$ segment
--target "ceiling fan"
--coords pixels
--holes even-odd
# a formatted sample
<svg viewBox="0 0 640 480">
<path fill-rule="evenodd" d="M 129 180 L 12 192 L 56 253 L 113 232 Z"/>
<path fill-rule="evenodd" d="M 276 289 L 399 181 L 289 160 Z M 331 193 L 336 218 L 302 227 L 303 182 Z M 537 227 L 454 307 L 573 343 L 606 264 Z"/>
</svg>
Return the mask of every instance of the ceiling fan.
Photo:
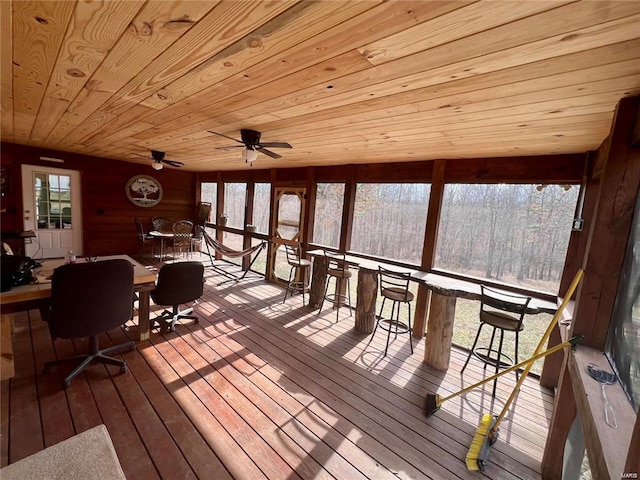
<svg viewBox="0 0 640 480">
<path fill-rule="evenodd" d="M 165 152 L 155 150 L 151 150 L 151 156 L 154 161 L 151 167 L 157 170 L 161 170 L 165 164 L 175 167 L 180 167 L 185 166 L 183 162 L 173 160 L 165 159 Z M 147 158 L 147 155 L 135 154 L 141 156 Z"/>
<path fill-rule="evenodd" d="M 241 137 L 241 141 L 224 134 L 212 131 L 208 131 L 208 132 L 237 142 L 240 145 L 233 145 L 221 147 L 217 147 L 217 149 L 225 150 L 239 147 L 244 148 L 243 155 L 246 163 L 251 163 L 257 159 L 257 153 L 260 152 L 275 159 L 282 158 L 282 156 L 266 148 L 292 148 L 291 144 L 284 142 L 260 142 L 261 133 L 257 131 L 249 129 L 241 129 L 240 131 Z"/>
</svg>

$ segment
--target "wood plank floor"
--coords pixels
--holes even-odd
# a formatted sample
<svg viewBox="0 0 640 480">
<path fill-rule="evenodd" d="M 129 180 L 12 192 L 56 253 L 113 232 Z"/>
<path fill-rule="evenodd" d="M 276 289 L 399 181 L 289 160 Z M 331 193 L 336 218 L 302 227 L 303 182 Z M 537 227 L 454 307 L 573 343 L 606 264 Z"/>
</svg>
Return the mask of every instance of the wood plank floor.
<svg viewBox="0 0 640 480">
<path fill-rule="evenodd" d="M 153 333 L 150 340 L 138 344 L 137 350 L 123 354 L 130 371 L 120 376 L 116 367 L 92 366 L 64 392 L 60 382 L 71 366 L 41 374 L 44 361 L 85 351 L 84 341 L 51 340 L 46 325 L 35 310 L 15 315 L 14 345 L 17 376 L 1 384 L 1 461 L 4 466 L 101 423 L 106 424 L 127 478 L 280 479 L 315 478 L 359 479 L 412 478 L 448 479 L 453 478 L 524 479 L 539 478 L 540 463 L 554 398 L 533 379 L 528 379 L 501 428 L 500 440 L 494 445 L 485 474 L 468 472 L 463 461 L 482 413 L 500 411 L 516 380 L 509 374 L 498 383 L 498 395 L 492 402 L 491 385 L 445 403 L 440 411 L 429 419 L 423 415 L 424 394 L 438 390 L 444 396 L 489 374 L 473 359 L 462 377 L 459 372 L 467 353 L 454 349 L 450 370 L 445 374 L 423 365 L 424 342 L 416 342 L 411 356 L 407 335 L 392 339 L 387 357 L 383 357 L 385 338 L 381 330 L 373 337 L 353 331 L 354 320 L 343 307 L 337 324 L 335 311 L 327 307 L 320 315 L 303 306 L 299 295 L 282 302 L 283 288 L 257 280 L 217 288 L 222 278 L 208 267 L 205 295 L 195 308 L 201 319 L 199 325 L 183 324 L 170 334 Z M 128 331 L 117 329 L 100 338 L 102 348 L 137 336 L 136 318 Z"/>
</svg>

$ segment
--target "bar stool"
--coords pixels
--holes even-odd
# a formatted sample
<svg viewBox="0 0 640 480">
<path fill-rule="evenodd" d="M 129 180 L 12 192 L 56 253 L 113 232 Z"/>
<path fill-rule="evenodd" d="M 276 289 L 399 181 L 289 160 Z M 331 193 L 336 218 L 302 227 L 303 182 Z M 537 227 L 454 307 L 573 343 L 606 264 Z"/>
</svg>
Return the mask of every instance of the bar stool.
<svg viewBox="0 0 640 480">
<path fill-rule="evenodd" d="M 411 352 L 413 355 L 413 348 L 411 335 L 411 306 L 410 302 L 414 299 L 413 293 L 409 291 L 409 284 L 411 277 L 409 272 L 400 272 L 389 270 L 379 266 L 379 276 L 380 294 L 383 300 L 378 319 L 372 335 L 372 339 L 378 327 L 388 332 L 384 356 L 386 356 L 391 333 L 394 332 L 396 339 L 398 334 L 408 333 L 410 342 Z M 390 318 L 384 318 L 382 315 L 385 303 L 388 298 L 393 302 Z M 400 305 L 404 303 L 408 306 L 408 320 L 406 323 L 400 320 Z"/>
<path fill-rule="evenodd" d="M 501 367 L 506 368 L 518 363 L 519 332 L 523 330 L 523 319 L 530 301 L 531 297 L 503 292 L 481 285 L 480 324 L 472 347 L 461 371 L 462 375 L 468 364 L 472 355 L 484 363 L 483 370 L 488 365 L 494 365 L 496 374 Z M 502 352 L 504 331 L 515 332 L 515 341 L 514 360 Z M 489 347 L 476 347 L 482 330 L 486 324 L 493 328 Z M 493 347 L 496 331 L 500 330 L 500 338 L 497 351 Z M 492 397 L 495 397 L 497 378 L 493 383 Z M 517 380 L 519 372 L 515 371 Z"/>
<path fill-rule="evenodd" d="M 328 269 L 324 295 L 319 309 L 317 315 L 321 313 L 325 300 L 333 302 L 336 308 L 336 323 L 338 322 L 339 316 L 339 310 L 342 304 L 344 304 L 349 307 L 349 315 L 352 316 L 350 293 L 350 280 L 352 273 L 348 268 L 344 253 L 336 253 L 324 250 L 324 255 L 327 261 Z M 328 294 L 329 285 L 332 278 L 335 279 L 335 293 Z M 346 294 L 338 293 L 343 280 L 346 280 Z M 348 300 L 348 304 L 344 303 Z"/>
<path fill-rule="evenodd" d="M 311 266 L 311 262 L 301 257 L 301 247 L 299 243 L 292 242 L 284 242 L 286 252 L 287 262 L 291 267 L 286 291 L 282 303 L 284 303 L 288 295 L 289 291 L 297 291 L 302 293 L 303 299 L 303 307 L 305 304 L 305 292 L 309 287 L 306 281 L 307 273 Z"/>
</svg>

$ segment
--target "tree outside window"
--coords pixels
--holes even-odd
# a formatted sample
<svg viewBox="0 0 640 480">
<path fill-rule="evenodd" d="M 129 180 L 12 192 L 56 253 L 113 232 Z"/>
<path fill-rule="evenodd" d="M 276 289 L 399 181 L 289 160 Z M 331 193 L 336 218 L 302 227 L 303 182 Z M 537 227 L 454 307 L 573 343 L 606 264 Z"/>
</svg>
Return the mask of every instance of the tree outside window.
<svg viewBox="0 0 640 480">
<path fill-rule="evenodd" d="M 442 269 L 545 291 L 557 293 L 563 269 L 579 188 L 571 185 L 491 184 L 445 184 L 437 242 L 435 266 Z"/>
<path fill-rule="evenodd" d="M 405 184 L 401 183 L 393 184 L 357 184 L 355 201 L 351 251 L 407 262 L 418 266 L 421 262 L 430 192 L 430 184 L 418 183 Z"/>
</svg>

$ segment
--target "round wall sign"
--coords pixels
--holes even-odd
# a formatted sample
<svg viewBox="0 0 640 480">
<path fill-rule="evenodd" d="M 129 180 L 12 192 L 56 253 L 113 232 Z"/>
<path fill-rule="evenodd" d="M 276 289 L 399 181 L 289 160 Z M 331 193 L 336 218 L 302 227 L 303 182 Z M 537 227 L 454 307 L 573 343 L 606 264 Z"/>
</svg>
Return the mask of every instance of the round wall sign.
<svg viewBox="0 0 640 480">
<path fill-rule="evenodd" d="M 142 207 L 152 207 L 156 205 L 161 201 L 163 194 L 162 188 L 159 182 L 151 176 L 145 175 L 137 175 L 128 180 L 126 187 L 126 194 L 128 199 L 137 206 Z"/>
</svg>

